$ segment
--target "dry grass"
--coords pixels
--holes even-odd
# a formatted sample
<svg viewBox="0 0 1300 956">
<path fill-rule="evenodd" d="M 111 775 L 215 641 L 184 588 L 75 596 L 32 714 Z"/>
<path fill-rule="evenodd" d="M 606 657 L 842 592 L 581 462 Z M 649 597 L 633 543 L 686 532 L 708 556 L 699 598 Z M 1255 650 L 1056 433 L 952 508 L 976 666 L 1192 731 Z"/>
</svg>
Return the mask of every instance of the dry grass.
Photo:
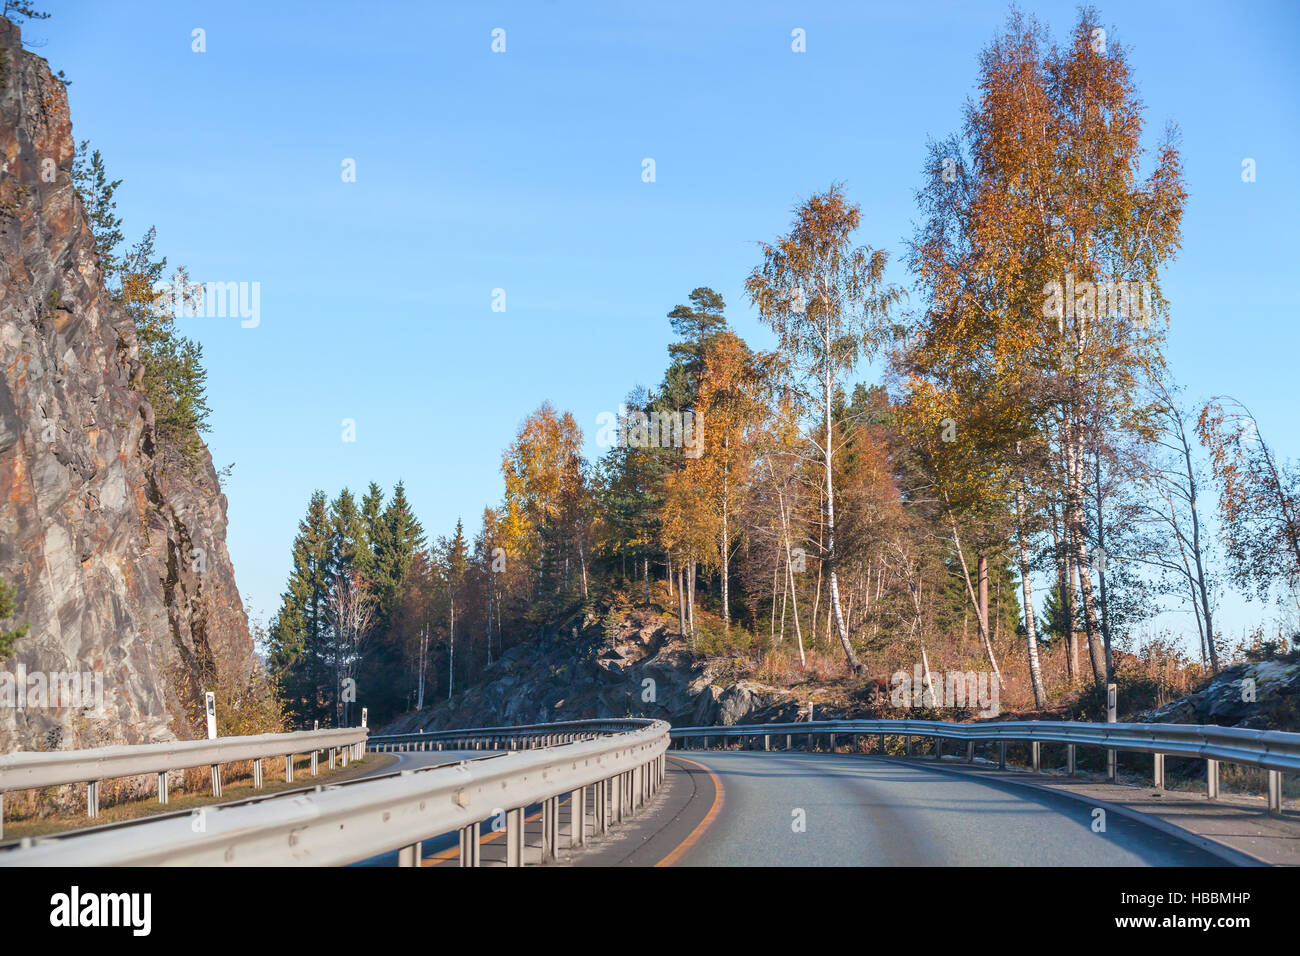
<svg viewBox="0 0 1300 956">
<path fill-rule="evenodd" d="M 264 759 L 263 789 L 253 789 L 251 763 L 222 766 L 222 797 L 212 796 L 210 770 L 205 767 L 170 773 L 169 803 L 158 803 L 153 776 L 104 781 L 101 785 L 99 817 L 92 821 L 86 814 L 86 789 L 84 784 L 4 794 L 4 840 L 53 834 L 108 823 L 114 823 L 312 786 L 351 779 L 395 761 L 389 754 L 368 754 L 364 759 L 329 770 L 327 758 L 319 761 L 317 777 L 310 774 L 310 757 L 298 756 L 294 761 L 294 782 L 284 781 L 284 758 Z"/>
</svg>

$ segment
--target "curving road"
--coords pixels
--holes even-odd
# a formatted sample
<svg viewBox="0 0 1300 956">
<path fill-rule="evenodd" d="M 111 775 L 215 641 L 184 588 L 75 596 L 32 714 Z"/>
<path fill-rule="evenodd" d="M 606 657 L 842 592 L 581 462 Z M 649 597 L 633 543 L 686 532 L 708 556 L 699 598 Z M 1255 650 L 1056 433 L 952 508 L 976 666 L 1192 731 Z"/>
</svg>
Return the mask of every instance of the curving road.
<svg viewBox="0 0 1300 956">
<path fill-rule="evenodd" d="M 997 781 L 977 779 L 886 758 L 825 754 L 745 752 L 673 752 L 668 761 L 678 785 L 689 788 L 694 795 L 653 840 L 671 864 L 690 866 L 942 866 L 1222 866 L 1222 859 L 1152 827 L 1113 813 L 1105 820 L 1105 832 L 1093 832 L 1093 808 L 1078 800 Z"/>
<path fill-rule="evenodd" d="M 669 753 L 667 785 L 647 811 L 598 840 L 588 824 L 590 847 L 561 861 L 582 866 L 1223 866 L 1222 859 L 1158 829 L 1114 813 L 1107 815 L 1104 832 L 1094 832 L 1093 807 L 1079 800 L 1000 781 L 973 777 L 890 758 L 793 752 L 675 751 Z M 487 756 L 487 751 L 398 753 L 398 760 L 371 773 L 419 768 Z M 454 833 L 424 842 L 424 865 L 456 865 L 457 855 Z M 503 846 L 484 828 L 484 864 L 500 866 Z M 531 807 L 527 843 L 540 844 L 537 815 Z M 396 866 L 396 853 L 371 859 L 362 866 Z M 567 808 L 562 814 L 562 846 L 567 846 Z"/>
</svg>

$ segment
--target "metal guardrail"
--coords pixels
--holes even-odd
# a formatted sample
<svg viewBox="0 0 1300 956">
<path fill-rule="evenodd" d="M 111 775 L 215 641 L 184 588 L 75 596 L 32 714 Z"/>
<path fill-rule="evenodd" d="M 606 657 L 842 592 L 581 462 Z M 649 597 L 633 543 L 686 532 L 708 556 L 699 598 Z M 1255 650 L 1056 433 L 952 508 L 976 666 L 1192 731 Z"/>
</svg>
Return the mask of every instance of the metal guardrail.
<svg viewBox="0 0 1300 956">
<path fill-rule="evenodd" d="M 587 719 L 557 723 L 432 731 L 390 735 L 374 735 L 369 738 L 367 748 L 373 752 L 411 752 L 451 750 L 519 750 L 589 739 L 599 735 L 620 732 L 628 729 L 628 721 L 624 719 Z"/>
<path fill-rule="evenodd" d="M 532 742 L 552 736 L 552 744 L 468 761 L 324 787 L 316 792 L 247 804 L 203 809 L 198 827 L 190 815 L 24 842 L 20 847 L 0 852 L 0 866 L 67 865 L 343 865 L 397 850 L 400 865 L 420 865 L 422 841 L 454 830 L 459 833 L 461 866 L 477 866 L 481 863 L 479 829 L 483 821 L 504 816 L 507 865 L 523 865 L 524 809 L 539 802 L 542 806 L 543 860 L 553 858 L 558 847 L 561 797 L 568 794 L 571 845 L 586 842 L 587 788 L 594 788 L 592 807 L 595 831 L 602 834 L 644 805 L 663 782 L 669 727 L 664 721 L 631 719 L 535 725 L 522 735 Z M 504 727 L 456 732 L 456 740 L 499 741 Z"/>
<path fill-rule="evenodd" d="M 904 737 L 906 754 L 910 755 L 912 737 L 933 738 L 936 757 L 942 757 L 946 740 L 966 741 L 968 762 L 973 762 L 975 745 L 998 743 L 998 767 L 1005 767 L 1007 742 L 1030 742 L 1033 772 L 1041 771 L 1041 743 L 1064 743 L 1067 748 L 1067 774 L 1076 773 L 1076 747 L 1089 746 L 1107 750 L 1107 780 L 1117 779 L 1117 751 L 1152 754 L 1154 787 L 1165 788 L 1164 759 L 1168 756 L 1206 759 L 1208 797 L 1215 800 L 1219 794 L 1219 762 L 1258 767 L 1268 772 L 1268 812 L 1281 813 L 1282 773 L 1300 773 L 1300 734 L 1205 725 L 1018 721 L 959 723 L 911 719 L 806 721 L 795 723 L 673 728 L 670 737 L 681 742 L 700 740 L 707 750 L 709 738 L 762 740 L 764 750 L 771 749 L 771 737 L 785 735 L 786 749 L 793 749 L 793 738 L 802 735 L 808 748 L 814 736 L 827 735 L 830 748 L 834 749 L 837 737 L 880 736 L 880 752 L 885 753 L 885 737 Z"/>
<path fill-rule="evenodd" d="M 22 752 L 0 755 L 0 838 L 3 834 L 3 796 L 6 792 L 80 783 L 87 786 L 87 816 L 98 817 L 100 784 L 107 779 L 157 774 L 158 802 L 168 803 L 168 772 L 195 767 L 211 766 L 213 795 L 221 796 L 221 764 L 248 761 L 253 763 L 255 789 L 263 786 L 262 760 L 285 757 L 286 781 L 293 781 L 293 756 L 310 755 L 313 776 L 316 772 L 318 755 L 328 751 L 330 768 L 334 766 L 336 757 L 359 759 L 364 752 L 368 730 L 363 727 L 157 743 L 47 752 Z"/>
</svg>

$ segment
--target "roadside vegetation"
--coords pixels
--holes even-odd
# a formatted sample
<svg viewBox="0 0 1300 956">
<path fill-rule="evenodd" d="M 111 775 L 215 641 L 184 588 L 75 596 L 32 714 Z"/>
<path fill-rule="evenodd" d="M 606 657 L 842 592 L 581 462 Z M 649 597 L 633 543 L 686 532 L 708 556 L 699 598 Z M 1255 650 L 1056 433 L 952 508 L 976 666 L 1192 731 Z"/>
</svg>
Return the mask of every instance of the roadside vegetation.
<svg viewBox="0 0 1300 956">
<path fill-rule="evenodd" d="M 766 680 L 860 686 L 901 669 L 984 671 L 1001 681 L 1003 710 L 1097 717 L 1106 683 L 1118 683 L 1126 712 L 1161 705 L 1249 653 L 1287 653 L 1299 628 L 1300 468 L 1281 458 L 1243 402 L 1179 384 L 1164 347 L 1174 306 L 1161 291 L 1163 271 L 1179 252 L 1187 196 L 1177 130 L 1148 131 L 1127 50 L 1089 9 L 1059 38 L 1018 12 L 984 50 L 960 130 L 926 147 L 914 234 L 905 243 L 910 289 L 890 284 L 888 253 L 846 188 L 835 183 L 796 202 L 787 231 L 761 244 L 745 292 L 776 346 L 756 351 L 731 328 L 722 295 L 701 285 L 667 313 L 675 335 L 661 382 L 634 388 L 596 424 L 597 460 L 583 458 L 586 437 L 573 415 L 544 402 L 525 417 L 502 457 L 503 500 L 483 512 L 480 533 L 428 537 L 401 487 L 314 494 L 293 546 L 294 567 L 270 633 L 271 660 L 297 722 L 345 720 L 351 692 L 382 722 L 473 683 L 503 650 L 554 630 L 578 608 L 605 615 L 611 606 L 659 603 L 699 655 L 731 655 Z M 1225 635 L 1217 613 L 1229 587 L 1259 599 L 1260 625 L 1249 635 Z M 1193 631 L 1155 631 L 1151 620 L 1165 609 L 1185 611 Z"/>
</svg>

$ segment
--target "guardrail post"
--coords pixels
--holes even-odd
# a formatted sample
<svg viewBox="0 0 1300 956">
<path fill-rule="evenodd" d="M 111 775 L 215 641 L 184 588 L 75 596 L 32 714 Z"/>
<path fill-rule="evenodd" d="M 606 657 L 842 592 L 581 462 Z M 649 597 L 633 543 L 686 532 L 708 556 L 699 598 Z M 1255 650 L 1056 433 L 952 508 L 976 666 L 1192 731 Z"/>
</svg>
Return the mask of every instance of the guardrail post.
<svg viewBox="0 0 1300 956">
<path fill-rule="evenodd" d="M 286 782 L 292 782 L 294 778 L 293 755 L 291 754 L 286 756 L 285 761 L 285 778 Z"/>
<path fill-rule="evenodd" d="M 475 822 L 459 829 L 459 866 L 464 867 L 480 867 L 480 856 L 479 823 Z"/>
<path fill-rule="evenodd" d="M 622 824 L 624 817 L 624 798 L 623 775 L 619 774 L 610 779 L 613 791 L 612 803 L 614 811 L 612 822 L 616 824 Z"/>
<path fill-rule="evenodd" d="M 1213 800 L 1219 798 L 1219 761 L 1214 759 L 1207 759 L 1206 764 L 1207 790 L 1207 798 Z"/>
<path fill-rule="evenodd" d="M 1107 750 L 1107 781 L 1114 783 L 1117 779 L 1117 752 L 1114 750 Z"/>
<path fill-rule="evenodd" d="M 330 770 L 334 770 L 336 761 L 336 748 L 330 748 L 328 753 L 329 761 L 328 765 Z"/>
<path fill-rule="evenodd" d="M 1076 771 L 1076 745 L 1072 743 L 1067 744 L 1067 774 L 1071 776 L 1075 775 Z"/>
<path fill-rule="evenodd" d="M 399 867 L 417 867 L 421 866 L 422 858 L 422 846 L 419 842 L 399 849 L 398 864 Z"/>
<path fill-rule="evenodd" d="M 222 783 L 220 771 L 220 766 L 217 764 L 211 764 L 211 770 L 212 792 L 214 797 L 220 798 L 222 794 Z"/>
<path fill-rule="evenodd" d="M 608 794 L 608 780 L 601 780 L 594 787 L 594 828 L 597 833 L 604 834 L 608 831 L 609 825 Z"/>
<path fill-rule="evenodd" d="M 836 748 L 836 739 L 837 735 L 834 733 L 829 733 L 829 751 L 833 753 Z"/>
<path fill-rule="evenodd" d="M 883 732 L 879 734 L 880 752 L 882 756 L 886 754 L 886 737 Z"/>
<path fill-rule="evenodd" d="M 764 733 L 763 738 L 763 747 L 764 751 L 770 751 L 770 735 Z"/>
<path fill-rule="evenodd" d="M 966 755 L 966 761 L 968 764 L 973 763 L 974 757 L 975 741 L 971 740 L 967 742 Z"/>
<path fill-rule="evenodd" d="M 341 751 L 341 764 L 343 768 L 347 768 L 349 760 L 349 756 L 346 748 Z"/>
<path fill-rule="evenodd" d="M 1163 790 L 1165 786 L 1165 755 L 1161 753 L 1155 753 L 1153 756 L 1153 784 L 1156 789 Z"/>
<path fill-rule="evenodd" d="M 792 741 L 792 735 L 787 733 L 786 737 L 786 741 L 785 750 L 790 752 L 793 748 Z"/>
<path fill-rule="evenodd" d="M 1041 743 L 1038 741 L 1031 741 L 1031 747 L 1032 773 L 1041 773 Z"/>
<path fill-rule="evenodd" d="M 96 818 L 99 814 L 98 802 L 99 790 L 99 781 L 91 781 L 87 783 L 87 813 L 90 818 Z"/>
<path fill-rule="evenodd" d="M 262 789 L 263 785 L 263 771 L 262 758 L 256 758 L 253 762 L 254 789 Z"/>
<path fill-rule="evenodd" d="M 935 760 L 942 760 L 943 756 L 944 738 L 936 736 L 934 739 Z"/>
<path fill-rule="evenodd" d="M 578 847 L 585 845 L 585 803 L 586 787 L 580 787 L 571 792 L 570 799 L 570 847 Z"/>
<path fill-rule="evenodd" d="M 998 763 L 999 769 L 1006 769 L 1006 741 L 999 741 L 999 761 Z"/>
<path fill-rule="evenodd" d="M 1268 793 L 1268 814 L 1276 816 L 1280 816 L 1282 812 L 1281 800 L 1282 796 L 1282 771 L 1269 769 L 1267 785 Z"/>
<path fill-rule="evenodd" d="M 912 735 L 905 735 L 905 756 L 911 756 L 912 752 Z"/>
<path fill-rule="evenodd" d="M 542 858 L 543 862 L 554 859 L 558 842 L 558 798 L 553 797 L 542 800 Z"/>
<path fill-rule="evenodd" d="M 166 771 L 157 773 L 157 791 L 159 804 L 167 804 L 169 801 L 168 780 Z"/>
<path fill-rule="evenodd" d="M 521 867 L 523 862 L 524 826 L 524 808 L 510 809 L 506 814 L 506 832 L 507 858 L 506 863 L 508 867 Z"/>
<path fill-rule="evenodd" d="M 318 761 L 319 751 L 312 751 L 311 756 L 311 775 L 314 777 L 318 775 Z M 333 756 L 332 750 L 331 752 L 331 757 Z M 333 762 L 331 758 L 331 765 Z"/>
</svg>

